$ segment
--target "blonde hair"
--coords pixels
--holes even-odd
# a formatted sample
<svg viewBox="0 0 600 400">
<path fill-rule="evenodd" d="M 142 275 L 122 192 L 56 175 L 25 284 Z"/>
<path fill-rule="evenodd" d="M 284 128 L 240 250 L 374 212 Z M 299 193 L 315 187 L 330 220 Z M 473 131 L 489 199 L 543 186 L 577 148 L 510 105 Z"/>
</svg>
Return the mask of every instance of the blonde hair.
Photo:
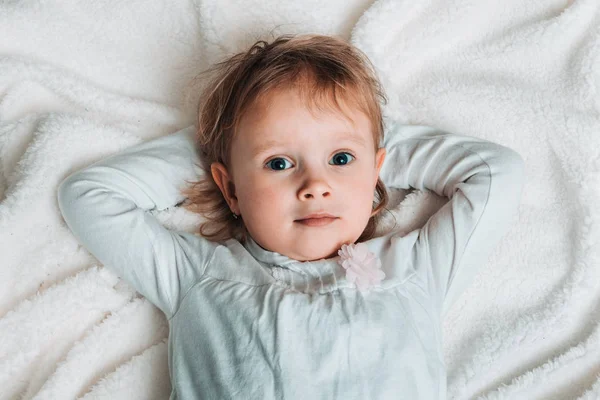
<svg viewBox="0 0 600 400">
<path fill-rule="evenodd" d="M 366 114 L 371 122 L 376 153 L 383 140 L 383 121 L 380 102 L 385 104 L 386 99 L 371 63 L 365 55 L 350 44 L 335 37 L 319 35 L 283 35 L 270 42 L 259 40 L 246 51 L 236 54 L 205 72 L 215 73 L 200 99 L 196 145 L 204 173 L 201 179 L 181 191 L 188 199 L 181 205 L 187 210 L 202 214 L 207 220 L 201 224 L 198 233 L 211 241 L 223 241 L 234 238 L 243 243 L 247 238 L 248 232 L 241 217 L 235 218 L 212 176 L 210 166 L 214 161 L 230 166 L 230 150 L 240 119 L 250 106 L 273 90 L 295 85 L 311 105 L 320 108 L 325 105 L 343 112 L 338 99 L 346 100 Z M 388 204 L 388 195 L 382 180 L 378 178 L 372 215 L 357 242 L 365 241 L 373 237 L 381 217 L 380 212 Z"/>
</svg>

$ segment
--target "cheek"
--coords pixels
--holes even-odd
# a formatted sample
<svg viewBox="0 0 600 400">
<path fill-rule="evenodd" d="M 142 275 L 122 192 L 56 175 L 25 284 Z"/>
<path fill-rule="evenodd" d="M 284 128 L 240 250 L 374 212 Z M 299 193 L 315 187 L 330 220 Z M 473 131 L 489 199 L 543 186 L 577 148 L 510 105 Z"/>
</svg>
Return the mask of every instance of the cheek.
<svg viewBox="0 0 600 400">
<path fill-rule="evenodd" d="M 362 173 L 360 176 L 348 181 L 343 185 L 344 189 L 344 197 L 348 198 L 353 204 L 355 211 L 362 213 L 366 212 L 370 212 L 374 200 L 375 186 L 373 179 L 372 174 L 368 173 Z"/>
<path fill-rule="evenodd" d="M 354 195 L 363 197 L 369 194 L 374 190 L 376 181 L 373 180 L 373 171 L 362 170 L 355 174 L 349 177 L 345 177 L 343 186 L 347 192 L 352 192 Z"/>
<path fill-rule="evenodd" d="M 259 177 L 252 177 L 248 176 L 243 182 L 240 188 L 238 198 L 240 202 L 240 207 L 250 213 L 254 213 L 261 214 L 261 218 L 276 214 L 281 207 L 285 198 L 285 191 L 282 185 L 274 185 L 273 183 Z"/>
</svg>

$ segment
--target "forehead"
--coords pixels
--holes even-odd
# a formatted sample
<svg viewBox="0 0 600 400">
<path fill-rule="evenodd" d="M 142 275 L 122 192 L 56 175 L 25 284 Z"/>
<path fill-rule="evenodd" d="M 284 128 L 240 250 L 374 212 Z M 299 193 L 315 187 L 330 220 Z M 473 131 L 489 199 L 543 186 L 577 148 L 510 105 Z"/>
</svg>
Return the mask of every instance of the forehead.
<svg viewBox="0 0 600 400">
<path fill-rule="evenodd" d="M 325 141 L 334 141 L 347 140 L 358 145 L 371 146 L 374 140 L 371 122 L 367 116 L 358 107 L 342 98 L 337 98 L 337 104 L 329 102 L 322 98 L 309 98 L 307 94 L 295 89 L 286 88 L 274 90 L 256 100 L 246 111 L 240 121 L 237 131 L 240 140 L 247 146 L 251 145 L 255 148 L 249 150 L 263 150 L 269 147 L 303 137 L 317 137 Z"/>
</svg>

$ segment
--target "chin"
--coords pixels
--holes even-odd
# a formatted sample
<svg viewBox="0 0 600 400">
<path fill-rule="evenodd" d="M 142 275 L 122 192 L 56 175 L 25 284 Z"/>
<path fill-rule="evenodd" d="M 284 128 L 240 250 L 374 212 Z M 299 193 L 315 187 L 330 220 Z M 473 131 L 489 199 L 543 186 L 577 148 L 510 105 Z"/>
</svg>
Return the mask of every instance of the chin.
<svg viewBox="0 0 600 400">
<path fill-rule="evenodd" d="M 316 261 L 316 260 L 332 258 L 338 255 L 337 253 L 341 246 L 336 244 L 332 247 L 325 249 L 320 250 L 322 251 L 310 251 L 302 252 L 303 256 L 296 259 L 303 261 Z M 311 248 L 314 249 L 314 247 Z"/>
</svg>

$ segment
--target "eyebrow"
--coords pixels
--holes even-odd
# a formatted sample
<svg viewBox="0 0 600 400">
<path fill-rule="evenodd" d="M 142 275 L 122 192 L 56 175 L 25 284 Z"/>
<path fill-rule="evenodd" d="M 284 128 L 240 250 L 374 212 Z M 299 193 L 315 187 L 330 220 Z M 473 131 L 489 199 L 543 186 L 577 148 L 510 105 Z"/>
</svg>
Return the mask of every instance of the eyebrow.
<svg viewBox="0 0 600 400">
<path fill-rule="evenodd" d="M 252 156 L 257 158 L 266 152 L 273 148 L 285 145 L 285 143 L 274 140 L 269 140 L 254 148 L 252 152 Z M 337 135 L 336 140 L 347 140 L 355 143 L 358 145 L 366 147 L 366 142 L 362 137 L 343 132 L 343 133 Z"/>
</svg>

